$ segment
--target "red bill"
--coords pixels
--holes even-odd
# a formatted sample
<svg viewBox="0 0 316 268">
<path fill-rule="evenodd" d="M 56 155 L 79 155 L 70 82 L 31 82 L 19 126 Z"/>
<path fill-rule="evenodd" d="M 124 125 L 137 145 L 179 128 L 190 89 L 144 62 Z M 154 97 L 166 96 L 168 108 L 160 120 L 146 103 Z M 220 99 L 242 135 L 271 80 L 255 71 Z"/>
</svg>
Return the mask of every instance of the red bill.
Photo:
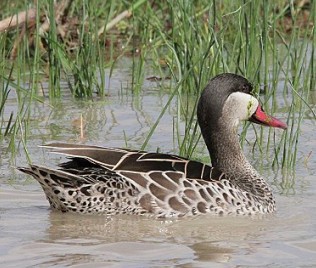
<svg viewBox="0 0 316 268">
<path fill-rule="evenodd" d="M 287 129 L 287 125 L 279 120 L 265 113 L 262 108 L 260 104 L 259 104 L 256 111 L 249 120 L 250 121 L 259 124 L 274 127 L 278 128 Z"/>
</svg>

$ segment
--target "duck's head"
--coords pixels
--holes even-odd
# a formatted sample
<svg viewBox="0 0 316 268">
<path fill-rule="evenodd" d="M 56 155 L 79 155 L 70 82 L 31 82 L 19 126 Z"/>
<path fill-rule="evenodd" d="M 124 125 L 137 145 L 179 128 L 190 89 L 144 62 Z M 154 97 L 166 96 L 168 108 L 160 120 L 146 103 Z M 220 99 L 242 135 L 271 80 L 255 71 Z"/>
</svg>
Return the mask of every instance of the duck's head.
<svg viewBox="0 0 316 268">
<path fill-rule="evenodd" d="M 205 138 L 206 133 L 203 132 L 213 132 L 220 128 L 236 128 L 240 121 L 249 120 L 249 121 L 263 125 L 279 128 L 286 129 L 287 125 L 279 120 L 265 113 L 261 106 L 259 101 L 251 94 L 253 88 L 250 82 L 243 77 L 235 74 L 227 73 L 223 73 L 213 78 L 205 88 L 201 95 L 198 106 L 198 120 L 201 127 L 204 138 Z"/>
</svg>

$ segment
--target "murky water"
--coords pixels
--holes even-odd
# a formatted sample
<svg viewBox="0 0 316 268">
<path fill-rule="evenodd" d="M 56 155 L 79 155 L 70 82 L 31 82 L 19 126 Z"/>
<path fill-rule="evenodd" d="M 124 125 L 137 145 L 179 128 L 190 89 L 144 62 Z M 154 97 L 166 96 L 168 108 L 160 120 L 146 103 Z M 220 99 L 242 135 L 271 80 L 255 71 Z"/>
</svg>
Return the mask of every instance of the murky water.
<svg viewBox="0 0 316 268">
<path fill-rule="evenodd" d="M 316 261 L 316 141 L 315 121 L 307 117 L 302 122 L 298 151 L 298 157 L 295 176 L 291 171 L 286 175 L 273 172 L 267 159 L 259 161 L 260 157 L 268 157 L 257 152 L 252 154 L 250 145 L 245 146 L 248 157 L 257 163 L 261 173 L 265 176 L 274 189 L 279 211 L 273 215 L 261 217 L 214 217 L 206 216 L 177 220 L 158 220 L 133 216 L 105 217 L 83 216 L 51 212 L 42 190 L 37 182 L 14 170 L 14 165 L 27 165 L 25 154 L 20 145 L 16 159 L 12 161 L 2 151 L 0 161 L 0 267 L 6 267 L 63 266 L 86 267 L 273 267 L 316 267 Z M 155 88 L 156 83 L 148 83 L 143 93 L 139 96 L 134 96 L 123 89 L 127 83 L 124 75 L 120 74 L 111 80 L 110 96 L 104 101 L 75 101 L 70 97 L 52 106 L 47 103 L 34 103 L 31 109 L 28 149 L 33 162 L 54 166 L 60 160 L 59 156 L 49 154 L 36 146 L 51 141 L 59 141 L 85 143 L 100 145 L 139 148 L 169 96 Z M 158 148 L 164 152 L 177 152 L 177 145 L 173 137 L 173 124 L 177 109 L 175 100 L 162 119 L 147 149 L 154 151 Z M 12 98 L 9 108 L 15 109 L 16 104 Z M 0 146 L 0 150 L 7 146 L 4 140 Z M 276 140 L 280 137 L 280 130 L 276 130 Z M 81 125 L 81 115 L 83 119 L 83 129 Z M 309 104 L 315 108 L 315 103 Z M 250 130 L 248 140 L 252 135 Z M 279 114 L 280 119 L 285 115 Z"/>
</svg>

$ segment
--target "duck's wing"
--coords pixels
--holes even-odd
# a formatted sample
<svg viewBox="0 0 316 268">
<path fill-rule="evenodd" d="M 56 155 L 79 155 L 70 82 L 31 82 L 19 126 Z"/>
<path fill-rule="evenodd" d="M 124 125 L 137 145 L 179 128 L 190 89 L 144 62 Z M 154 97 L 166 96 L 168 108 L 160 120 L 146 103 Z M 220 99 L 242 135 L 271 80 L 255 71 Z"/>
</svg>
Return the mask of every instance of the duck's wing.
<svg viewBox="0 0 316 268">
<path fill-rule="evenodd" d="M 52 208 L 63 211 L 70 211 L 82 213 L 92 213 L 113 215 L 118 214 L 153 214 L 159 217 L 177 217 L 207 213 L 220 214 L 229 209 L 232 204 L 234 188 L 227 179 L 222 181 L 221 177 L 211 178 L 213 172 L 211 167 L 195 161 L 172 155 L 145 152 L 114 148 L 106 148 L 95 146 L 60 144 L 51 144 L 44 146 L 50 148 L 56 153 L 69 157 L 70 161 L 61 164 L 60 169 L 56 169 L 34 165 L 18 168 L 21 171 L 31 175 L 40 183 L 50 203 Z"/>
<path fill-rule="evenodd" d="M 105 169 L 101 167 L 92 167 L 80 169 L 67 168 L 58 170 L 42 166 L 32 165 L 30 167 L 22 168 L 17 168 L 23 172 L 32 175 L 41 185 L 52 208 L 58 210 L 65 212 L 69 211 L 87 214 L 105 214 L 110 215 L 119 214 L 154 215 L 157 217 L 181 217 L 187 215 L 194 215 L 208 213 L 218 214 L 222 213 L 225 205 L 221 200 L 220 196 L 224 198 L 224 188 L 222 183 L 228 183 L 228 181 L 223 182 L 215 181 L 211 183 L 200 179 L 191 179 L 185 178 L 183 172 L 173 171 L 156 171 L 144 172 L 122 171 L 113 171 Z"/>
<path fill-rule="evenodd" d="M 120 172 L 126 171 L 144 173 L 155 171 L 161 172 L 174 171 L 183 173 L 185 178 L 192 179 L 201 179 L 205 180 L 216 179 L 215 172 L 212 167 L 197 161 L 190 160 L 179 156 L 169 154 L 155 153 L 150 153 L 142 151 L 132 150 L 120 148 L 111 148 L 87 145 L 80 145 L 61 143 L 50 143 L 52 144 L 43 145 L 43 147 L 52 149 L 52 152 L 63 155 L 71 159 L 68 161 L 59 165 L 64 169 L 83 169 L 89 167 L 101 167 L 113 171 Z"/>
</svg>

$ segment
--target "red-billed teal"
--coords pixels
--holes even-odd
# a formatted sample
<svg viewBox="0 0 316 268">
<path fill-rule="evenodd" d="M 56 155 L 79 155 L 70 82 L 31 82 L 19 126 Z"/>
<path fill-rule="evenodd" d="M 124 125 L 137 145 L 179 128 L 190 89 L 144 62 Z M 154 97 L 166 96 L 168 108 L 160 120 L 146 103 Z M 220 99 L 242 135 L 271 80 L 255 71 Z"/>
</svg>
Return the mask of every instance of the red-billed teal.
<svg viewBox="0 0 316 268">
<path fill-rule="evenodd" d="M 259 213 L 272 213 L 275 209 L 275 201 L 270 187 L 248 161 L 242 151 L 238 140 L 237 127 L 240 121 L 247 120 L 264 125 L 285 129 L 287 125 L 266 114 L 261 107 L 258 100 L 251 94 L 252 86 L 246 79 L 238 75 L 226 73 L 212 78 L 202 93 L 198 104 L 197 115 L 202 134 L 211 158 L 212 165 L 208 165 L 174 155 L 158 153 L 151 153 L 126 149 L 114 148 L 106 148 L 97 146 L 54 143 L 43 146 L 53 150 L 53 152 L 67 156 L 70 160 L 59 165 L 59 170 L 36 165 L 17 168 L 21 171 L 31 175 L 40 183 L 52 208 L 59 211 L 86 214 L 101 214 L 110 215 L 121 214 L 152 215 L 156 217 L 180 217 L 207 213 L 216 215 L 239 214 L 249 215 Z"/>
</svg>

